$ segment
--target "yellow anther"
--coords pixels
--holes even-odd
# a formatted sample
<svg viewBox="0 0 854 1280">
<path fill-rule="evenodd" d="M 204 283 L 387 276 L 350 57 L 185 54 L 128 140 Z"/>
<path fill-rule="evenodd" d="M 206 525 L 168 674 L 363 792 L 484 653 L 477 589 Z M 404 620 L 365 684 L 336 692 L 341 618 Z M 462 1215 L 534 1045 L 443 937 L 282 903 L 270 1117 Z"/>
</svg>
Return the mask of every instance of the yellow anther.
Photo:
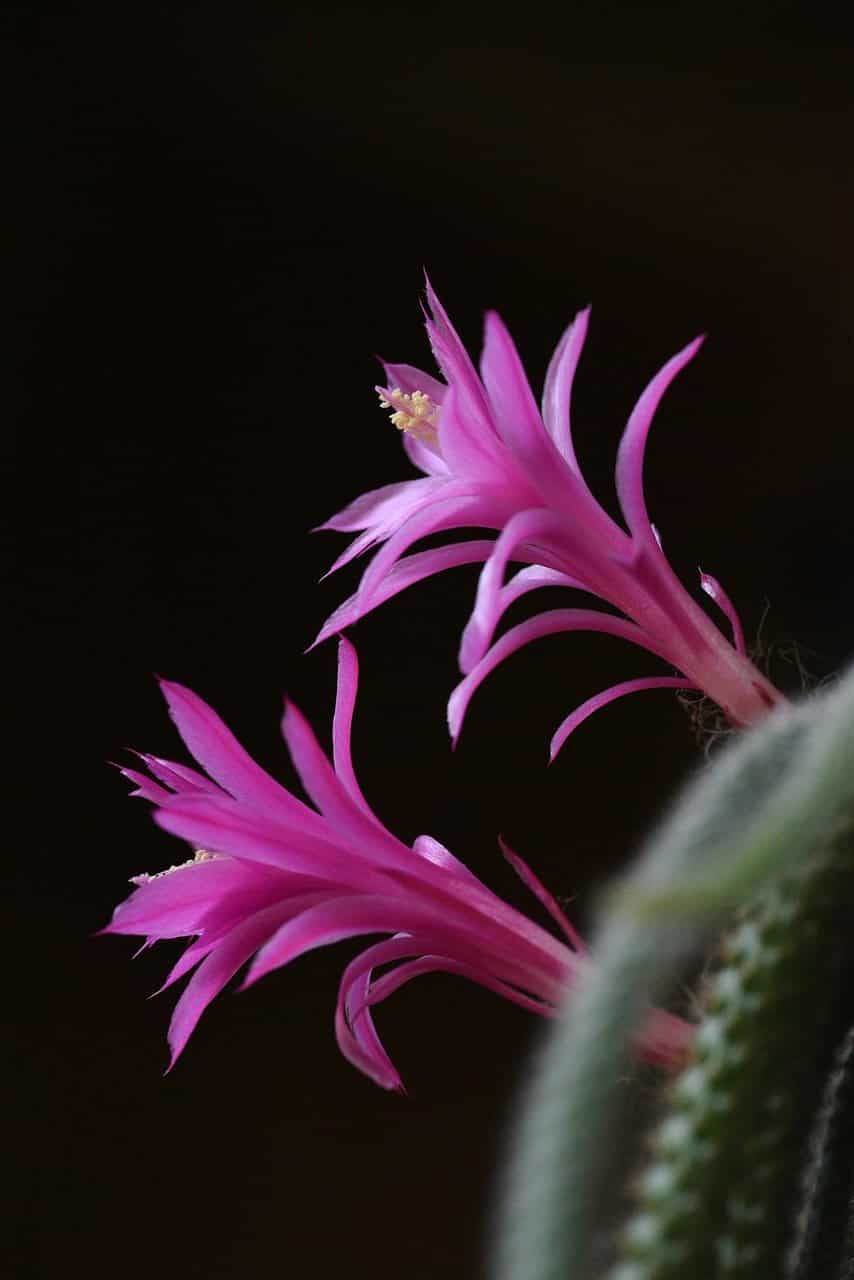
<svg viewBox="0 0 854 1280">
<path fill-rule="evenodd" d="M 391 416 L 391 422 L 398 429 L 408 433 L 424 443 L 435 444 L 438 438 L 438 426 L 439 406 L 435 405 L 428 394 L 417 390 L 409 394 L 404 392 L 398 387 L 387 393 L 387 398 L 380 397 L 380 406 L 385 409 L 395 409 Z"/>
</svg>

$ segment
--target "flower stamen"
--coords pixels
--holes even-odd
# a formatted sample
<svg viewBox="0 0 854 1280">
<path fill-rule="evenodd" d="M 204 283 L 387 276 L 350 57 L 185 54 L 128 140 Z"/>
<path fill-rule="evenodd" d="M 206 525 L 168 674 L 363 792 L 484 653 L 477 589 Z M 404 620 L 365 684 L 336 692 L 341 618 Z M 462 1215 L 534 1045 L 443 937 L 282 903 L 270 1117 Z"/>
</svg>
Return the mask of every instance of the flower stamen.
<svg viewBox="0 0 854 1280">
<path fill-rule="evenodd" d="M 220 855 L 200 848 L 195 851 L 194 857 L 179 864 L 174 864 L 167 868 L 154 874 L 142 873 L 130 878 L 130 882 L 139 885 L 146 884 L 170 875 L 185 868 L 204 862 L 218 858 Z"/>
<path fill-rule="evenodd" d="M 380 406 L 384 409 L 392 409 L 391 422 L 399 430 L 407 433 L 423 443 L 436 444 L 438 437 L 438 422 L 439 406 L 435 405 L 428 394 L 417 390 L 410 394 L 403 392 L 399 387 L 388 391 L 380 391 Z"/>
</svg>

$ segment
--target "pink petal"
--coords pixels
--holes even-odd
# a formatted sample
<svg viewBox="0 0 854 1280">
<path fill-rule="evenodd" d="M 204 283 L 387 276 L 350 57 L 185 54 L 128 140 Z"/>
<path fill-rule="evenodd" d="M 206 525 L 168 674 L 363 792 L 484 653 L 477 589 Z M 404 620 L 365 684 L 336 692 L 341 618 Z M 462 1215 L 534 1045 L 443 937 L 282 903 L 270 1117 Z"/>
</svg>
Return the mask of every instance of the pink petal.
<svg viewBox="0 0 854 1280">
<path fill-rule="evenodd" d="M 580 496 L 575 474 L 569 470 L 543 423 L 520 358 L 508 330 L 496 312 L 487 312 L 484 345 L 481 361 L 481 373 L 501 436 L 542 496 L 540 502 L 525 505 L 542 505 L 543 500 L 559 509 Z"/>
<path fill-rule="evenodd" d="M 278 905 L 265 909 L 241 924 L 207 956 L 191 979 L 175 1008 L 169 1027 L 168 1039 L 172 1054 L 169 1070 L 173 1067 L 203 1012 L 225 985 L 260 946 L 292 912 L 293 903 L 285 907 Z"/>
<path fill-rule="evenodd" d="M 437 482 L 433 477 L 391 483 L 361 495 L 322 525 L 318 526 L 318 530 L 334 530 L 344 532 L 376 528 L 389 529 L 394 527 L 404 518 L 410 506 L 424 496 L 435 491 Z"/>
<path fill-rule="evenodd" d="M 550 763 L 554 760 L 570 735 L 580 724 L 600 708 L 621 697 L 636 692 L 651 689 L 671 688 L 676 689 L 692 689 L 697 687 L 685 677 L 645 677 L 622 682 L 588 699 L 571 713 L 561 724 L 553 736 L 550 745 Z"/>
<path fill-rule="evenodd" d="M 532 505 L 534 500 L 532 490 L 494 431 L 483 410 L 470 406 L 456 384 L 448 388 L 439 417 L 438 436 L 441 451 L 451 473 L 457 477 L 485 483 L 507 483 L 521 488 L 532 497 L 521 505 Z"/>
<path fill-rule="evenodd" d="M 427 475 L 447 479 L 450 475 L 450 470 L 439 450 L 438 441 L 435 446 L 419 440 L 410 432 L 400 432 L 401 442 L 409 460 L 412 464 Z"/>
<path fill-rule="evenodd" d="M 380 860 L 397 859 L 404 848 L 372 815 L 367 816 L 364 810 L 356 803 L 334 771 L 306 719 L 293 702 L 288 702 L 282 722 L 282 732 L 303 786 L 328 822 L 342 832 L 348 839 L 364 842 Z"/>
<path fill-rule="evenodd" d="M 344 636 L 340 636 L 338 647 L 337 687 L 332 732 L 334 770 L 340 782 L 352 800 L 374 824 L 382 826 L 365 799 L 356 777 L 352 761 L 351 744 L 352 724 L 358 688 L 358 660 L 355 648 Z"/>
<path fill-rule="evenodd" d="M 430 477 L 429 478 L 402 482 L 398 496 L 385 507 L 359 536 L 341 553 L 322 577 L 328 577 L 385 539 L 403 523 L 423 508 L 432 505 L 440 494 L 444 497 L 444 491 L 450 484 L 442 478 Z M 331 528 L 332 524 L 328 522 L 323 528 Z"/>
<path fill-rule="evenodd" d="M 301 898 L 295 909 L 299 910 L 324 900 L 329 896 L 330 887 L 314 877 L 293 875 L 286 878 L 287 892 L 280 893 L 268 902 L 257 901 L 251 909 L 246 900 L 237 895 L 224 901 L 201 921 L 201 935 L 191 942 L 154 995 L 160 994 L 184 976 L 228 934 L 251 914 L 265 906 L 280 903 L 283 908 Z"/>
<path fill-rule="evenodd" d="M 476 412 L 483 420 L 487 420 L 488 414 L 485 394 L 473 364 L 466 350 L 428 279 L 426 283 L 427 300 L 431 315 L 426 326 L 433 353 L 448 385 L 456 387 L 462 396 L 467 410 Z"/>
<path fill-rule="evenodd" d="M 537 564 L 532 564 L 513 575 L 500 590 L 498 599 L 497 616 L 499 620 L 510 606 L 517 600 L 532 590 L 548 587 L 560 587 L 586 591 L 590 590 L 583 581 L 557 570 Z M 534 551 L 525 551 L 520 548 L 515 558 L 526 558 Z"/>
<path fill-rule="evenodd" d="M 742 624 L 738 613 L 731 599 L 717 579 L 701 570 L 700 574 L 701 588 L 712 598 L 728 619 L 732 628 L 734 644 L 740 654 L 747 656 L 747 652 Z"/>
<path fill-rule="evenodd" d="M 219 795 L 220 789 L 206 776 L 187 766 L 145 753 L 137 753 L 144 762 L 151 773 L 174 792 L 199 791 Z"/>
<path fill-rule="evenodd" d="M 427 394 L 436 405 L 440 405 L 447 390 L 447 386 L 428 373 L 406 363 L 396 363 L 381 361 L 389 389 L 398 389 L 410 395 L 417 390 Z"/>
<path fill-rule="evenodd" d="M 133 797 L 139 797 L 156 804 L 161 804 L 171 799 L 171 793 L 153 781 L 148 776 L 137 770 L 119 765 L 116 765 L 121 775 L 134 785 L 137 789 L 129 794 Z"/>
<path fill-rule="evenodd" d="M 466 490 L 459 486 L 453 486 L 455 493 L 451 494 L 452 485 L 447 485 L 446 496 L 406 520 L 402 526 L 376 553 L 365 571 L 357 591 L 364 604 L 372 606 L 372 598 L 386 574 L 412 545 L 423 537 L 455 527 L 485 523 L 483 495 L 474 490 Z"/>
<path fill-rule="evenodd" d="M 437 868 L 423 862 L 418 866 L 388 868 L 389 877 L 400 882 L 410 895 L 403 904 L 408 912 L 411 899 L 419 905 L 430 904 L 432 923 L 429 927 L 429 937 L 422 938 L 421 952 L 437 951 L 475 962 L 488 950 L 505 979 L 524 986 L 533 974 L 539 986 L 548 981 L 561 981 L 566 972 L 567 954 L 565 945 L 490 891 L 474 877 L 458 877 L 451 879 Z M 400 912 L 398 928 L 409 932 L 427 927 Z"/>
<path fill-rule="evenodd" d="M 692 360 L 704 338 L 699 337 L 673 356 L 652 379 L 640 397 L 630 416 L 619 446 L 616 468 L 616 483 L 621 509 L 632 535 L 643 545 L 653 547 L 658 558 L 663 558 L 648 515 L 643 490 L 643 469 L 646 443 L 656 410 L 665 392 L 678 373 Z"/>
<path fill-rule="evenodd" d="M 429 835 L 420 835 L 414 840 L 412 848 L 415 853 L 442 868 L 469 881 L 481 885 L 480 880 L 470 871 L 468 867 L 453 855 L 446 847 Z"/>
<path fill-rule="evenodd" d="M 304 812 L 316 821 L 302 829 L 281 824 L 260 815 L 254 815 L 243 806 L 226 798 L 182 797 L 157 810 L 154 817 L 160 827 L 189 841 L 191 845 L 269 865 L 285 871 L 318 875 L 338 883 L 365 887 L 387 885 L 381 874 L 353 856 L 343 843 L 334 842 L 334 834 L 323 818 L 306 808 Z"/>
<path fill-rule="evenodd" d="M 344 1058 L 375 1083 L 389 1091 L 406 1093 L 401 1078 L 378 1036 L 369 1010 L 363 1009 L 365 993 L 370 981 L 370 974 L 364 974 L 347 986 L 341 984 L 335 1010 L 335 1033 L 339 1048 Z M 355 1006 L 363 1010 L 363 1014 L 354 1025 L 349 1010 Z"/>
<path fill-rule="evenodd" d="M 534 509 L 519 512 L 512 516 L 502 530 L 480 574 L 474 608 L 462 635 L 459 656 L 459 667 L 465 673 L 469 672 L 484 655 L 492 639 L 500 614 L 501 592 L 507 564 L 514 556 L 521 544 L 539 539 L 547 542 L 559 539 L 563 531 L 563 522 L 549 509 Z"/>
<path fill-rule="evenodd" d="M 563 335 L 555 351 L 547 371 L 544 388 L 542 414 L 544 423 L 556 446 L 572 470 L 581 478 L 581 472 L 577 460 L 572 440 L 570 407 L 573 382 L 586 337 L 590 313 L 590 306 L 578 313 Z"/>
<path fill-rule="evenodd" d="M 189 689 L 172 681 L 161 681 L 161 689 L 167 702 L 171 716 L 187 748 L 208 774 L 237 799 L 265 808 L 271 806 L 292 808 L 299 803 L 251 758 L 214 710 Z"/>
<path fill-rule="evenodd" d="M 485 678 L 510 655 L 534 640 L 562 632 L 585 630 L 610 634 L 627 640 L 659 656 L 665 656 L 657 644 L 636 624 L 625 619 L 594 610 L 582 609 L 560 609 L 546 612 L 519 624 L 501 636 L 487 653 L 454 689 L 448 702 L 448 725 L 454 744 L 458 739 L 466 711 L 472 695 Z"/>
<path fill-rule="evenodd" d="M 446 947 L 476 949 L 478 936 L 483 934 L 488 921 L 479 921 L 464 911 L 453 913 L 453 906 L 443 919 L 431 902 L 420 902 L 412 895 L 396 897 L 377 895 L 351 895 L 324 902 L 285 924 L 257 955 L 244 984 L 248 986 L 275 968 L 283 966 L 310 950 L 350 938 L 373 933 L 425 933 L 419 950 L 433 950 Z M 499 957 L 506 968 L 516 971 L 521 967 L 512 955 Z M 526 939 L 522 936 L 518 940 L 519 951 L 524 952 Z M 457 880 L 453 893 L 448 895 L 452 903 L 461 883 Z"/>
<path fill-rule="evenodd" d="M 281 897 L 280 878 L 259 867 L 255 868 L 228 858 L 216 858 L 182 866 L 141 883 L 127 899 L 116 907 L 112 920 L 104 932 L 141 935 L 148 934 L 160 938 L 185 936 L 200 932 L 205 915 L 225 896 L 239 892 L 257 896 L 263 900 L 257 905 L 267 905 L 265 898 L 278 887 Z"/>
<path fill-rule="evenodd" d="M 531 1012 L 554 1017 L 557 1011 L 553 1005 L 525 994 L 511 985 L 491 975 L 487 969 L 442 956 L 424 956 L 401 965 L 372 983 L 365 994 L 365 1006 L 373 1006 L 383 1001 L 413 978 L 434 972 L 444 972 L 461 976 L 496 993 Z M 358 1018 L 361 1010 L 354 1006 L 353 1017 Z"/>
<path fill-rule="evenodd" d="M 274 969 L 284 966 L 308 951 L 350 938 L 372 933 L 397 933 L 402 929 L 404 918 L 414 915 L 432 924 L 432 913 L 408 904 L 379 896 L 355 895 L 328 900 L 284 924 L 256 956 L 243 985 L 248 987 Z"/>
<path fill-rule="evenodd" d="M 538 899 L 558 925 L 576 951 L 580 954 L 587 952 L 585 944 L 554 897 L 524 860 L 507 845 L 503 839 L 499 837 L 499 845 L 504 856 L 524 883 Z"/>
<path fill-rule="evenodd" d="M 371 980 L 371 972 L 374 967 L 405 956 L 411 956 L 418 946 L 409 935 L 374 944 L 354 959 L 344 971 L 339 988 L 335 1019 L 336 1039 L 345 1058 L 383 1088 L 404 1092 L 402 1081 L 378 1037 L 369 1010 L 365 1005 L 365 996 Z M 353 1009 L 360 1009 L 360 1017 L 354 1017 Z"/>
<path fill-rule="evenodd" d="M 211 952 L 220 940 L 220 936 L 210 937 L 206 935 L 191 941 L 158 989 L 152 993 L 152 998 L 162 993 L 173 985 L 198 965 L 203 958 Z"/>
<path fill-rule="evenodd" d="M 451 544 L 426 551 L 413 553 L 398 560 L 386 574 L 372 593 L 371 610 L 410 586 L 445 569 L 485 560 L 490 554 L 494 545 L 493 541 L 485 539 Z M 336 609 L 324 624 L 310 648 L 352 625 L 369 610 L 361 607 L 358 591 Z"/>
</svg>

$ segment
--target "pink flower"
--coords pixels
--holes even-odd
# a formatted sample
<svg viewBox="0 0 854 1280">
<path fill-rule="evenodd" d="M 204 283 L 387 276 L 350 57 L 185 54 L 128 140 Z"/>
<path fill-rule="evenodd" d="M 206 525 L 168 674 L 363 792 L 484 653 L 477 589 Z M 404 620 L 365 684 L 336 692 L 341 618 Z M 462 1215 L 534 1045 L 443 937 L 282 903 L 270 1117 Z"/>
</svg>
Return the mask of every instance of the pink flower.
<svg viewBox="0 0 854 1280">
<path fill-rule="evenodd" d="M 150 776 L 131 768 L 122 771 L 155 806 L 158 825 L 188 841 L 195 856 L 159 875 L 134 877 L 135 891 L 117 909 L 105 932 L 145 936 L 147 945 L 164 938 L 192 939 L 164 983 L 164 989 L 194 970 L 172 1016 L 168 1037 L 174 1064 L 206 1007 L 245 963 L 252 961 L 244 987 L 314 948 L 361 935 L 385 935 L 347 965 L 341 981 L 335 1019 L 337 1039 L 344 1056 L 384 1088 L 402 1089 L 400 1078 L 376 1034 L 370 1009 L 412 978 L 437 969 L 462 975 L 533 1011 L 552 1016 L 564 988 L 585 961 L 583 945 L 552 897 L 514 852 L 504 854 L 566 935 L 564 943 L 497 897 L 434 838 L 421 835 L 410 849 L 387 831 L 369 807 L 354 776 L 350 750 L 350 732 L 357 685 L 357 661 L 351 644 L 340 640 L 338 687 L 332 734 L 334 766 L 327 759 L 307 722 L 293 704 L 286 705 L 282 728 L 292 759 L 316 810 L 304 804 L 253 761 L 210 707 L 184 686 L 164 681 L 162 688 L 179 734 L 205 772 L 143 754 Z M 665 1012 L 653 1011 L 638 1048 L 648 1058 L 671 1063 L 683 1053 L 691 1028 Z"/>
<path fill-rule="evenodd" d="M 734 725 L 748 725 L 782 697 L 749 660 L 737 611 L 716 578 L 701 572 L 700 585 L 729 619 L 732 644 L 680 584 L 665 555 L 645 504 L 642 473 L 646 440 L 658 403 L 677 373 L 692 359 L 702 340 L 695 340 L 669 360 L 645 388 L 630 417 L 617 454 L 616 487 L 627 531 L 614 521 L 591 494 L 576 460 L 570 428 L 570 392 L 588 326 L 589 309 L 580 312 L 561 338 L 547 371 L 542 407 L 539 411 L 511 336 L 496 312 L 488 313 L 479 375 L 429 284 L 426 331 L 445 382 L 406 364 L 386 364 L 388 387 L 378 388 L 384 407 L 391 408 L 409 458 L 425 475 L 365 493 L 321 528 L 361 532 L 331 568 L 330 572 L 379 544 L 354 595 L 330 617 L 315 643 L 351 624 L 406 587 L 452 566 L 484 561 L 473 611 L 462 637 L 459 659 L 464 678 L 451 695 L 448 711 L 451 733 L 456 740 L 470 699 L 478 685 L 505 658 L 533 640 L 562 631 L 594 630 L 621 637 L 667 661 L 679 674 L 643 677 L 618 684 L 589 699 L 564 720 L 551 741 L 552 758 L 575 727 L 595 710 L 622 695 L 644 689 L 671 687 L 700 689 L 716 701 Z M 588 608 L 550 609 L 493 639 L 503 612 L 522 595 L 543 585 L 581 589 L 616 607 L 622 616 Z M 466 526 L 496 530 L 498 538 L 467 540 L 405 555 L 424 536 Z M 504 582 L 510 560 L 526 566 Z"/>
</svg>

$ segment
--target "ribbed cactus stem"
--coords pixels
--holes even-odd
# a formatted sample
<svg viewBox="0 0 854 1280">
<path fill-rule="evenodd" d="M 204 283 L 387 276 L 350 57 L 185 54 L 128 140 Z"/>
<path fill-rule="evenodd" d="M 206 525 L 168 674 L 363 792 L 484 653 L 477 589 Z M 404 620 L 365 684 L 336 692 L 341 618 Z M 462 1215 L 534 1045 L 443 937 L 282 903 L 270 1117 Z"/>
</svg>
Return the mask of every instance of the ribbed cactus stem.
<svg viewBox="0 0 854 1280">
<path fill-rule="evenodd" d="M 854 1000 L 840 977 L 845 941 L 839 924 L 854 900 L 854 844 L 846 837 L 759 891 L 723 944 L 720 967 L 707 986 L 704 1017 L 696 1035 L 693 1059 L 672 1087 L 669 1113 L 654 1136 L 652 1162 L 638 1183 L 639 1205 L 624 1234 L 624 1261 L 611 1280 L 674 1280 L 678 1277 L 738 1277 L 779 1280 L 795 1234 L 805 1149 L 841 1028 L 854 1014 Z M 798 1280 L 807 1280 L 813 1272 L 797 1272 Z"/>
<path fill-rule="evenodd" d="M 629 875 L 605 897 L 588 965 L 545 1042 L 521 1107 L 495 1225 L 494 1280 L 589 1280 L 614 1240 L 602 1231 L 603 1208 L 613 1208 L 618 1192 L 614 1153 L 620 1142 L 631 1043 L 647 1015 L 647 1000 L 664 1001 L 687 961 L 747 903 L 721 954 L 721 967 L 709 984 L 693 1061 L 673 1090 L 671 1114 L 658 1132 L 652 1164 L 639 1183 L 639 1209 L 626 1230 L 623 1260 L 610 1280 L 709 1280 L 742 1275 L 754 1280 L 781 1280 L 804 1216 L 802 1170 L 835 1051 L 854 1012 L 847 992 L 854 874 L 854 669 L 832 689 L 775 713 L 725 751 L 689 786 L 645 846 Z M 796 1280 L 819 1280 L 816 1272 L 806 1272 Z"/>
<path fill-rule="evenodd" d="M 839 1045 L 810 1136 L 802 1177 L 801 1196 L 795 1226 L 795 1236 L 787 1259 L 786 1280 L 841 1280 L 854 1275 L 854 1218 L 852 1214 L 854 1191 L 854 1028 L 852 1024 Z"/>
</svg>

